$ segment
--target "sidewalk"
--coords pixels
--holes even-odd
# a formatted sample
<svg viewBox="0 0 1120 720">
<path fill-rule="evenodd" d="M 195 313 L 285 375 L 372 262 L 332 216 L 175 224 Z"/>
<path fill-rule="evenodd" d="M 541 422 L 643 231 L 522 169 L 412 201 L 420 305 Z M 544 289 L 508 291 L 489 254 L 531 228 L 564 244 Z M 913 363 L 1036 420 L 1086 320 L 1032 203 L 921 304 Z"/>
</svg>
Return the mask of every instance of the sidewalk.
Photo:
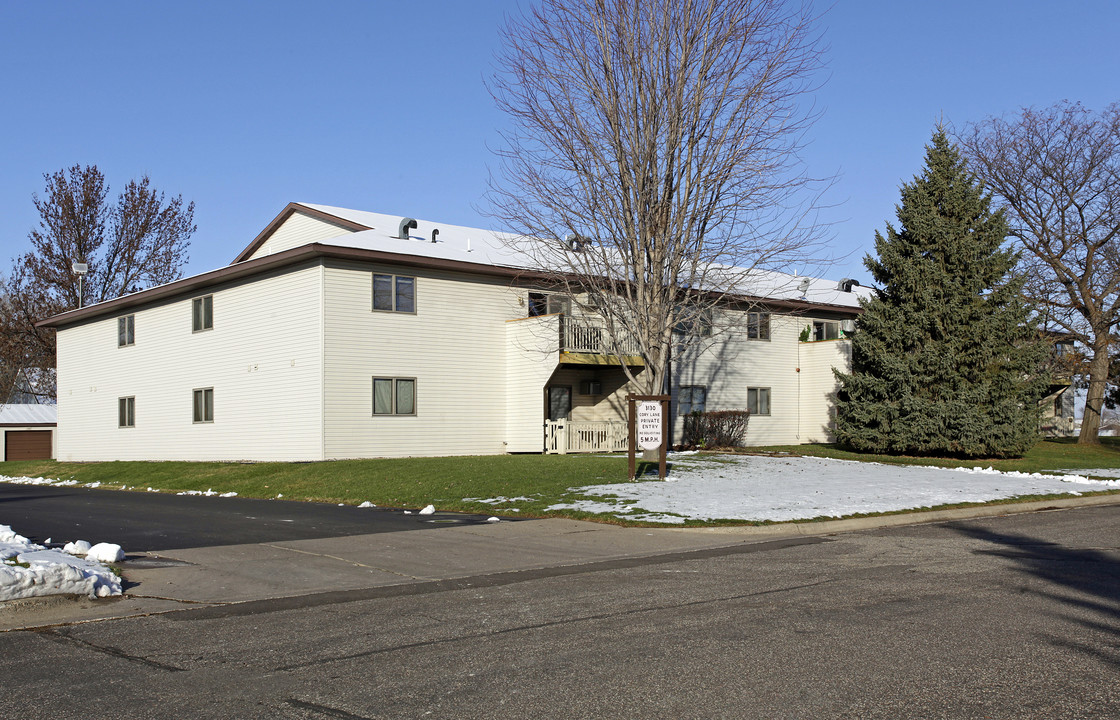
<svg viewBox="0 0 1120 720">
<path fill-rule="evenodd" d="M 129 557 L 124 563 L 125 597 L 95 600 L 58 597 L 13 601 L 0 609 L 0 630 L 155 614 L 195 608 L 465 578 L 722 548 L 799 536 L 816 536 L 894 526 L 959 520 L 1062 508 L 1120 504 L 1118 494 L 808 523 L 690 529 L 632 528 L 563 519 L 535 520 L 334 538 L 175 550 Z"/>
</svg>

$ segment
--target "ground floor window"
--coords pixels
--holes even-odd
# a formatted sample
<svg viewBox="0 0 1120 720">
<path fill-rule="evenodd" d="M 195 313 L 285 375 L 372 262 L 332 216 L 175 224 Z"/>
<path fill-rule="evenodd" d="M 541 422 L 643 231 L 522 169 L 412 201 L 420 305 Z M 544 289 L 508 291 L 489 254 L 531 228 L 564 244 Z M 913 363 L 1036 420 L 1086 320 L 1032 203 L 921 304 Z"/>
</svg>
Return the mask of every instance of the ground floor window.
<svg viewBox="0 0 1120 720">
<path fill-rule="evenodd" d="M 119 427 L 124 428 L 130 428 L 135 426 L 135 397 L 120 397 L 118 404 L 118 413 Z"/>
<path fill-rule="evenodd" d="M 214 420 L 214 389 L 212 388 L 202 388 L 193 390 L 193 423 L 212 423 Z"/>
<path fill-rule="evenodd" d="M 680 386 L 678 393 L 678 415 L 687 415 L 693 412 L 705 412 L 706 396 L 706 386 Z"/>
<path fill-rule="evenodd" d="M 416 378 L 386 378 L 374 377 L 373 382 L 373 415 L 415 415 L 416 385 Z"/>
<path fill-rule="evenodd" d="M 751 415 L 771 415 L 771 403 L 770 388 L 747 388 L 747 408 Z"/>
</svg>

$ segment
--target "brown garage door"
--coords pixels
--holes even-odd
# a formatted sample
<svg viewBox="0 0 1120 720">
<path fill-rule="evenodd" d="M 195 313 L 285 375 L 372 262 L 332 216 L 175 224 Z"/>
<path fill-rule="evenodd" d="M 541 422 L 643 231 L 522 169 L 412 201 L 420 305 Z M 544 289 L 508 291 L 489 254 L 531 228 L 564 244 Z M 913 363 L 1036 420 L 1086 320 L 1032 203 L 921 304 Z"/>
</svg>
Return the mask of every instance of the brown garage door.
<svg viewBox="0 0 1120 720">
<path fill-rule="evenodd" d="M 49 459 L 51 455 L 51 429 L 41 431 L 8 431 L 5 435 L 5 457 L 7 461 L 42 459 Z"/>
</svg>

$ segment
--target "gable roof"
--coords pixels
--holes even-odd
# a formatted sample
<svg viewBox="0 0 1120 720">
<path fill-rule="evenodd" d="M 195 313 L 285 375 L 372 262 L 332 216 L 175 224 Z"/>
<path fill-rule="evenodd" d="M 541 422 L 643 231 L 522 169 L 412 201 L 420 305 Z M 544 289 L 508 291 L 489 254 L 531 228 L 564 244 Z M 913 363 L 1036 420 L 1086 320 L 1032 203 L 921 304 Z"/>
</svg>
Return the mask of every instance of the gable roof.
<svg viewBox="0 0 1120 720">
<path fill-rule="evenodd" d="M 408 237 L 399 237 L 402 217 L 316 204 L 290 202 L 228 266 L 57 315 L 36 324 L 42 327 L 59 327 L 145 305 L 154 301 L 201 290 L 222 282 L 252 276 L 287 266 L 324 258 L 390 263 L 408 267 L 431 268 L 530 280 L 540 279 L 528 257 L 509 247 L 510 234 L 416 219 L 416 227 L 408 230 Z M 752 272 L 748 286 L 734 288 L 737 294 L 784 308 L 861 313 L 859 298 L 870 293 L 870 289 L 855 287 L 853 292 L 842 291 L 836 281 L 769 271 Z M 252 257 L 291 216 L 298 213 L 339 227 L 339 235 L 260 257 Z M 434 243 L 432 230 L 439 230 Z"/>
</svg>

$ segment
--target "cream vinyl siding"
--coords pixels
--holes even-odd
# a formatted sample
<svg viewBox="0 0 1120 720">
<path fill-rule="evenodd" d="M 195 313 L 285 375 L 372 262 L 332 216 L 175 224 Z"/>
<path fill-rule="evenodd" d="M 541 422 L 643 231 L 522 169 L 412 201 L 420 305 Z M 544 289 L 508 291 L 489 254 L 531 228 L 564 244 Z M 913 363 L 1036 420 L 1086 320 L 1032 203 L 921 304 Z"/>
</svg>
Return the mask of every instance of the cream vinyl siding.
<svg viewBox="0 0 1120 720">
<path fill-rule="evenodd" d="M 544 448 L 545 389 L 559 362 L 559 315 L 538 317 L 512 319 L 505 323 L 506 338 L 505 359 L 507 371 L 505 385 L 506 398 L 505 435 L 507 452 L 541 452 Z"/>
<path fill-rule="evenodd" d="M 832 371 L 834 367 L 847 372 L 851 367 L 851 341 L 844 339 L 825 341 L 801 343 L 799 348 L 801 360 L 801 429 L 799 443 L 833 442 L 834 395 L 839 385 Z"/>
<path fill-rule="evenodd" d="M 279 226 L 253 254 L 249 259 L 262 257 L 307 244 L 338 237 L 353 233 L 350 229 L 324 220 L 306 215 L 297 210 Z"/>
<path fill-rule="evenodd" d="M 58 401 L 59 427 L 56 449 L 59 460 L 312 460 L 321 458 L 320 269 L 316 263 L 254 278 L 250 281 L 213 288 L 214 329 L 201 333 L 192 333 L 192 294 L 135 310 L 136 343 L 129 347 L 116 347 L 117 315 L 62 329 L 58 335 Z M 193 423 L 193 389 L 214 387 L 214 422 Z M 118 428 L 118 397 L 135 396 L 135 427 Z"/>
<path fill-rule="evenodd" d="M 673 407 L 676 414 L 677 389 L 681 386 L 702 385 L 707 387 L 706 411 L 747 409 L 747 387 L 770 387 L 771 415 L 751 417 L 744 443 L 749 446 L 823 441 L 829 424 L 831 401 L 826 396 L 836 388 L 832 371 L 833 363 L 843 363 L 837 367 L 847 368 L 847 362 L 839 347 L 849 345 L 848 341 L 839 340 L 800 344 L 798 337 L 802 329 L 816 318 L 772 314 L 771 319 L 771 337 L 770 342 L 746 339 L 745 317 L 742 330 L 730 329 L 714 339 L 712 345 L 695 357 L 674 357 Z M 674 439 L 680 439 L 683 427 L 683 419 L 674 415 Z"/>
<path fill-rule="evenodd" d="M 325 412 L 326 458 L 471 455 L 505 453 L 506 406 L 505 367 L 506 320 L 521 312 L 507 280 L 396 266 L 331 261 L 325 266 Z M 373 416 L 372 411 L 372 380 L 374 376 L 416 378 L 415 416 Z M 415 276 L 415 313 L 381 312 L 372 311 L 372 277 L 373 273 Z"/>
<path fill-rule="evenodd" d="M 612 421 L 625 420 L 627 416 L 626 396 L 635 392 L 629 385 L 622 369 L 616 366 L 574 366 L 568 365 L 557 370 L 549 382 L 550 385 L 570 386 L 572 390 L 571 421 Z M 583 381 L 594 379 L 600 380 L 602 393 L 598 395 L 581 395 L 581 386 Z"/>
</svg>

